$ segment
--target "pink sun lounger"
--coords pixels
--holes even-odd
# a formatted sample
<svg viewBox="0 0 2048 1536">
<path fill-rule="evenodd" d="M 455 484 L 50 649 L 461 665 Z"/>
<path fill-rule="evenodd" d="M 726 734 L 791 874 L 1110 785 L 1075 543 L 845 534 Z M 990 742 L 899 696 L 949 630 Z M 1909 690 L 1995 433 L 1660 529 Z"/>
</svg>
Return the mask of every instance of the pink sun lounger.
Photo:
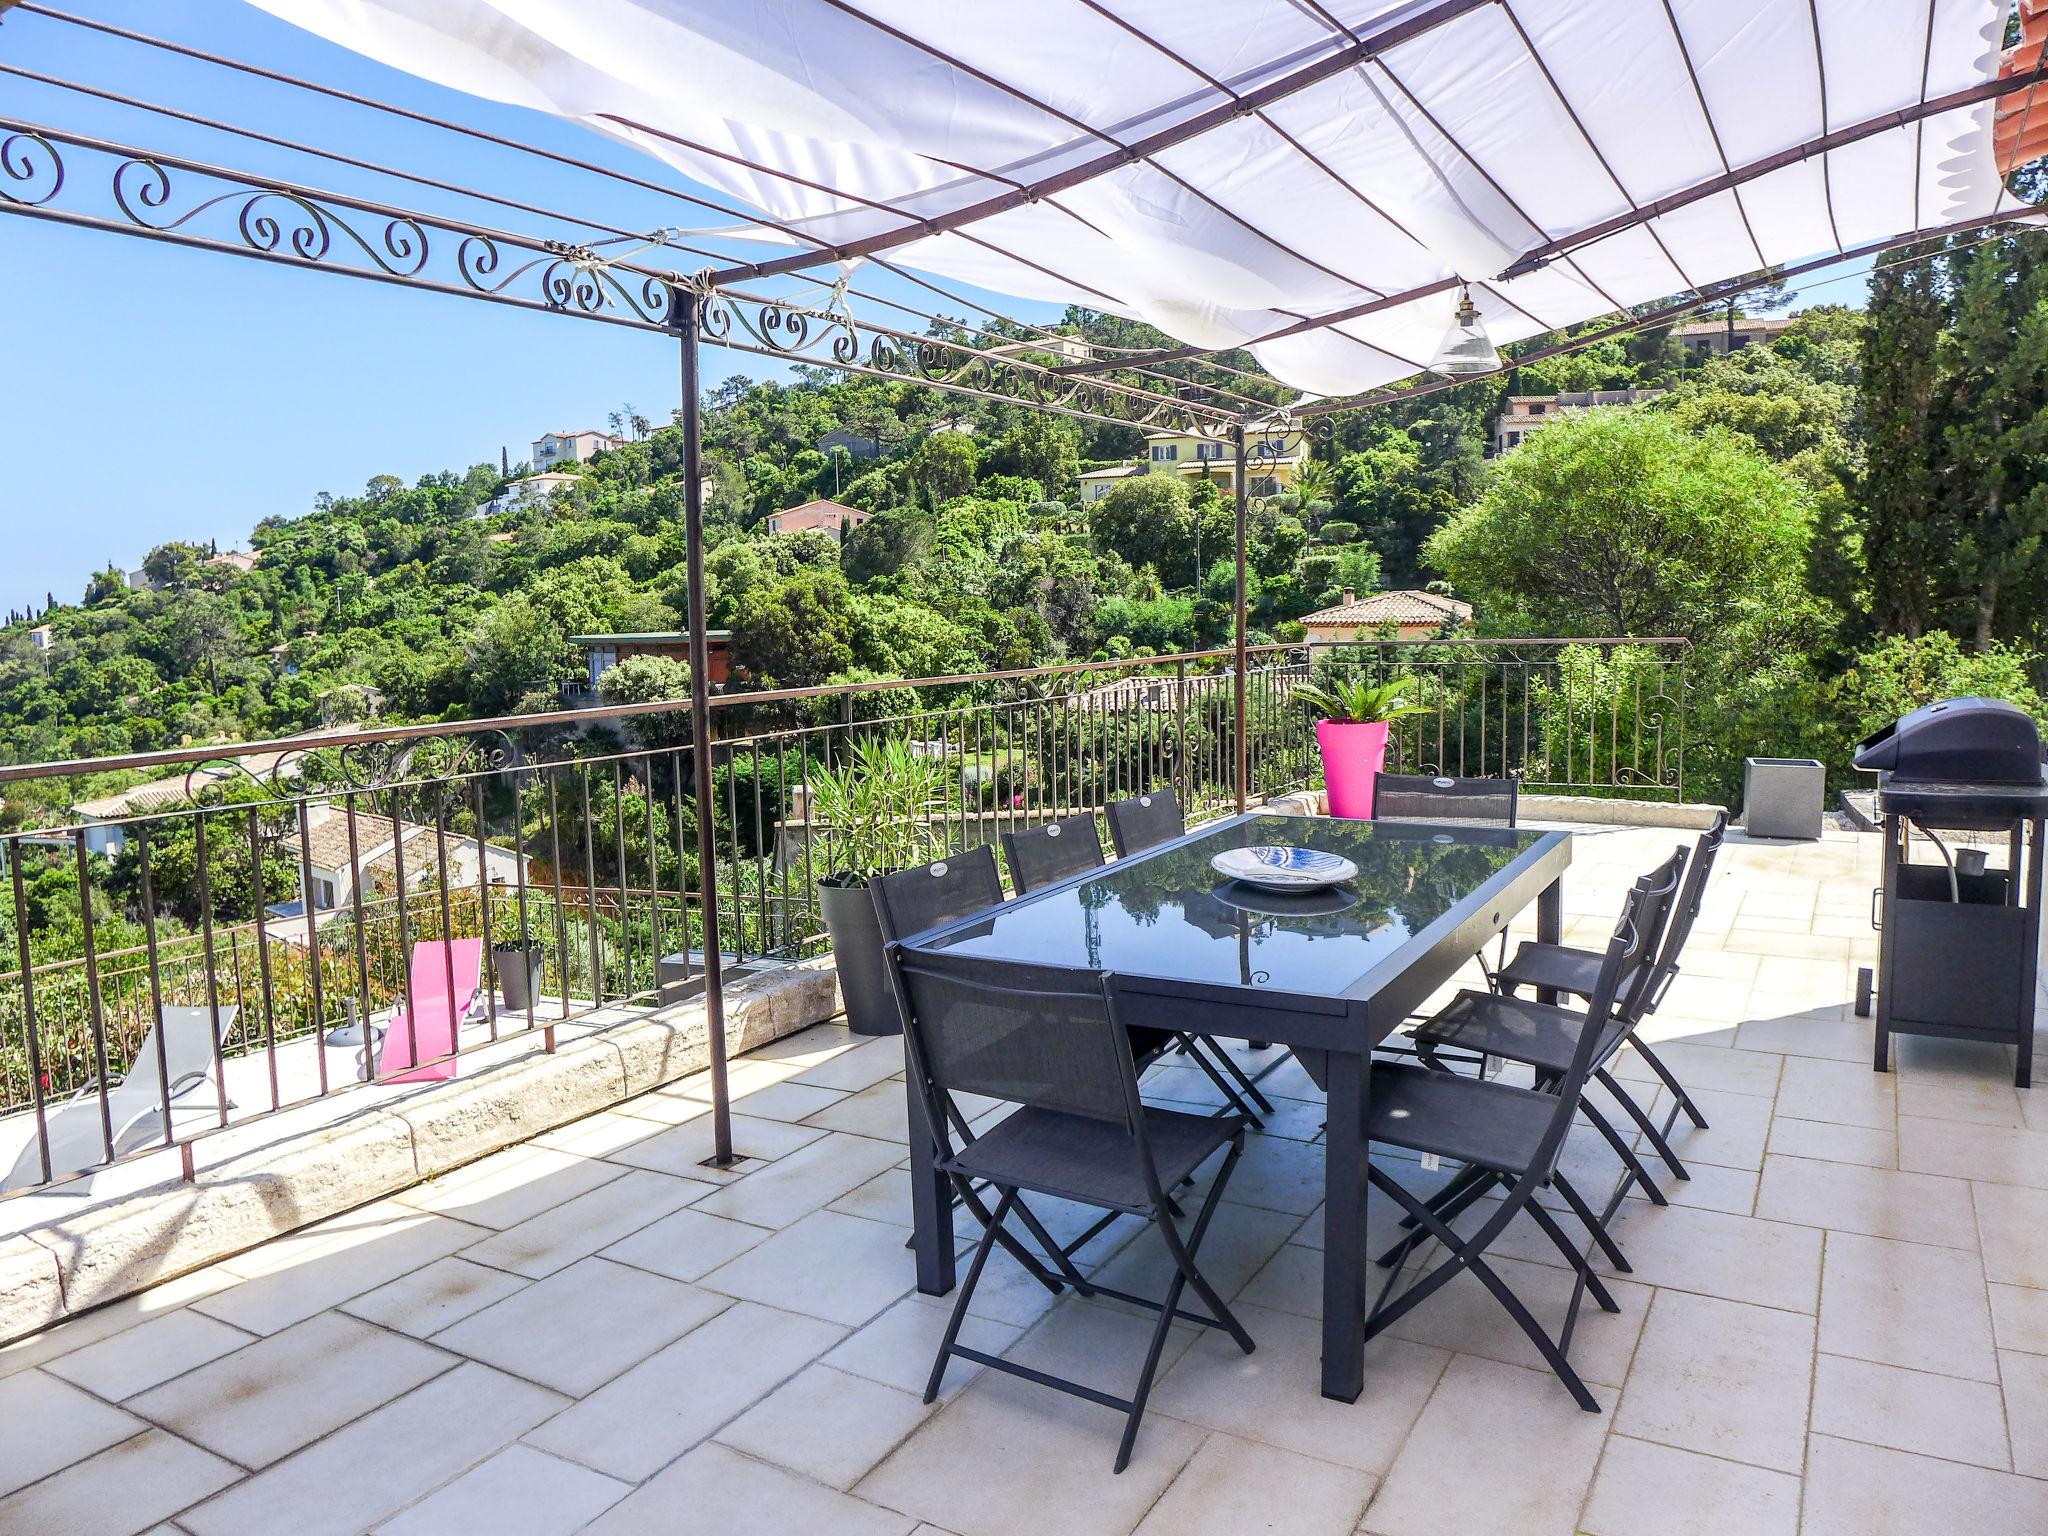
<svg viewBox="0 0 2048 1536">
<path fill-rule="evenodd" d="M 412 1082 L 451 1079 L 455 1074 L 456 1029 L 474 1005 L 481 988 L 483 941 L 479 938 L 423 941 L 413 944 L 410 962 L 410 1017 L 404 1001 L 397 1007 L 383 1042 L 377 1077 L 380 1082 Z M 428 1065 L 414 1067 L 420 1059 Z"/>
</svg>

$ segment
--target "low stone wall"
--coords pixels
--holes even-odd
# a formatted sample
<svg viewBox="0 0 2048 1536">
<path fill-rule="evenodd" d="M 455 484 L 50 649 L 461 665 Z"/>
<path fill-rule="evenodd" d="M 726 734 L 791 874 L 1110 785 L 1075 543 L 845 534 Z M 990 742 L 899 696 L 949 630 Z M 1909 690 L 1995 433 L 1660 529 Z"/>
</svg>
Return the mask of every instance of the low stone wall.
<svg viewBox="0 0 2048 1536">
<path fill-rule="evenodd" d="M 1518 796 L 1518 818 L 1529 822 L 1644 827 L 1664 827 L 1705 831 L 1721 808 L 1708 804 L 1531 793 Z M 1287 814 L 1304 815 L 1327 815 L 1326 797 L 1319 791 L 1299 791 L 1271 799 L 1267 808 Z"/>
<path fill-rule="evenodd" d="M 386 1195 L 708 1067 L 710 1050 L 701 1000 L 563 1042 L 554 1053 L 536 1052 L 386 1099 L 361 1093 L 361 1110 L 295 1134 L 282 1119 L 275 1141 L 199 1168 L 193 1181 L 172 1180 L 0 1241 L 0 1344 Z M 829 1019 L 838 1009 L 835 973 L 827 960 L 743 978 L 726 993 L 727 1042 L 734 1056 Z"/>
</svg>

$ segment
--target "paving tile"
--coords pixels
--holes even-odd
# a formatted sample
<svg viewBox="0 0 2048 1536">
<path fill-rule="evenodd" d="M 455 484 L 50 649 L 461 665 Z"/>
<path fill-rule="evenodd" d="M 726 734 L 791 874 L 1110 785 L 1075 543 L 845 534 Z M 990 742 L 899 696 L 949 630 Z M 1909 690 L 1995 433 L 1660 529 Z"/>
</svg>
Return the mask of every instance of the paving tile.
<svg viewBox="0 0 2048 1536">
<path fill-rule="evenodd" d="M 193 1536 L 280 1536 L 279 1511 L 289 1511 L 290 1536 L 351 1536 L 393 1515 L 445 1481 L 480 1462 L 565 1405 L 562 1396 L 468 1362 L 178 1517 Z"/>
<path fill-rule="evenodd" d="M 852 1048 L 798 1074 L 791 1080 L 804 1085 L 829 1088 L 857 1093 L 904 1071 L 904 1055 L 900 1036 L 889 1036 L 862 1040 Z"/>
<path fill-rule="evenodd" d="M 770 1231 L 684 1207 L 600 1251 L 602 1257 L 679 1280 L 692 1281 L 771 1236 Z"/>
<path fill-rule="evenodd" d="M 1651 1044 L 1651 1048 L 1689 1092 L 1707 1091 L 1769 1097 L 1775 1095 L 1783 1062 L 1779 1055 L 1755 1050 L 1703 1045 L 1684 1039 L 1675 1039 Z M 1623 1049 L 1612 1068 L 1616 1076 L 1637 1084 L 1662 1082 L 1632 1047 Z"/>
<path fill-rule="evenodd" d="M 1661 1192 L 1671 1204 L 1720 1211 L 1748 1217 L 1753 1211 L 1759 1174 L 1754 1169 L 1727 1167 L 1704 1161 L 1686 1160 L 1689 1178 L 1682 1180 L 1669 1176 L 1650 1148 L 1644 1147 L 1641 1152 Z M 1639 1186 L 1630 1189 L 1629 1199 L 1648 1199 Z M 1544 1203 L 1554 1210 L 1560 1207 L 1545 1196 Z"/>
<path fill-rule="evenodd" d="M 756 1088 L 733 1100 L 735 1109 L 749 1116 L 782 1121 L 800 1121 L 846 1099 L 848 1095 L 842 1091 L 789 1081 L 778 1081 Z"/>
<path fill-rule="evenodd" d="M 1906 1077 L 1898 1085 L 1898 1106 L 1901 1117 L 1954 1121 L 1992 1127 L 2021 1127 L 2025 1125 L 2019 1092 L 2009 1080 L 1932 1080 Z"/>
<path fill-rule="evenodd" d="M 1706 1210 L 1675 1206 L 1660 1208 L 1629 1201 L 1609 1228 L 1633 1266 L 1630 1280 L 1756 1304 L 1811 1312 L 1818 1304 L 1823 1234 L 1813 1229 Z"/>
<path fill-rule="evenodd" d="M 452 1256 L 433 1262 L 341 1305 L 340 1311 L 423 1339 L 511 1295 L 530 1283 L 526 1278 Z"/>
<path fill-rule="evenodd" d="M 1816 1361 L 1812 1415 L 1813 1432 L 2004 1470 L 2010 1469 L 2004 1404 L 1997 1384 L 1966 1380 L 1823 1354 Z"/>
<path fill-rule="evenodd" d="M 1249 1533 L 1286 1531 L 1287 1536 L 1351 1536 L 1376 1485 L 1371 1475 L 1221 1434 L 1212 1434 L 1137 1528 L 1133 1536 L 1245 1536 Z"/>
<path fill-rule="evenodd" d="M 1581 1525 L 1587 1536 L 1795 1536 L 1798 1524 L 1801 1487 L 1798 1477 L 1618 1435 L 1609 1438 Z"/>
<path fill-rule="evenodd" d="M 1222 1297 L 1230 1297 L 1255 1275 L 1299 1227 L 1299 1218 L 1291 1214 L 1221 1201 L 1196 1259 L 1198 1269 Z M 1148 1223 L 1134 1227 L 1134 1235 L 1096 1270 L 1093 1277 L 1114 1288 L 1153 1298 L 1162 1298 L 1177 1269 L 1157 1228 Z M 1189 1219 L 1178 1224 L 1184 1235 L 1195 1211 L 1189 1207 Z"/>
<path fill-rule="evenodd" d="M 1867 1020 L 1805 1012 L 1776 1016 L 1762 1016 L 1756 1009 L 1738 1027 L 1735 1038 L 1738 1048 L 1778 1053 L 1791 1057 L 1814 1057 L 1863 1064 L 1867 1070 L 1872 1048 L 1872 1024 Z"/>
<path fill-rule="evenodd" d="M 1227 1336 L 1208 1331 L 1155 1386 L 1151 1407 L 1160 1413 L 1375 1474 L 1385 1473 L 1450 1358 L 1441 1350 L 1384 1335 L 1368 1344 L 1365 1352 L 1364 1391 L 1356 1403 L 1346 1405 L 1320 1396 L 1321 1329 L 1316 1321 L 1242 1305 L 1234 1309 L 1258 1348 L 1252 1356 L 1244 1356 Z"/>
<path fill-rule="evenodd" d="M 2033 1479 L 1815 1434 L 1810 1441 L 1801 1536 L 1924 1536 L 1928 1533 L 1964 1529 L 1972 1536 L 2038 1536 L 2048 1515 L 2048 1488 Z"/>
<path fill-rule="evenodd" d="M 2001 1351 L 1999 1356 L 2005 1406 L 2009 1422 L 2013 1471 L 2037 1478 L 2048 1478 L 2048 1356 Z M 1957 1459 L 1980 1460 L 1975 1456 Z"/>
<path fill-rule="evenodd" d="M 701 1441 L 839 1341 L 845 1330 L 817 1320 L 742 1301 L 621 1374 L 527 1437 L 529 1443 L 631 1482 L 646 1478 L 683 1451 Z"/>
<path fill-rule="evenodd" d="M 833 1101 L 805 1118 L 805 1123 L 814 1127 L 899 1143 L 904 1142 L 907 1134 L 905 1085 L 899 1081 L 886 1079 L 856 1093 L 835 1095 Z M 799 1084 L 806 1092 L 819 1091 L 803 1084 Z"/>
<path fill-rule="evenodd" d="M 696 1207 L 710 1214 L 745 1221 L 761 1227 L 782 1228 L 840 1197 L 893 1165 L 902 1155 L 902 1148 L 889 1143 L 834 1131 L 704 1198 Z"/>
<path fill-rule="evenodd" d="M 1988 1288 L 1996 1342 L 2000 1349 L 2048 1355 L 2048 1291 L 2012 1285 L 1990 1284 Z"/>
<path fill-rule="evenodd" d="M 816 1363 L 806 1368 L 717 1433 L 717 1441 L 761 1460 L 771 1462 L 843 1491 L 855 1484 L 933 1412 L 918 1396 Z"/>
<path fill-rule="evenodd" d="M 259 1341 L 129 1400 L 133 1411 L 220 1455 L 252 1468 L 264 1467 L 460 1363 L 454 1355 L 329 1311 Z"/>
<path fill-rule="evenodd" d="M 905 1249 L 903 1229 L 818 1209 L 702 1277 L 701 1284 L 708 1289 L 802 1313 L 850 1327 L 865 1323 L 912 1288 L 916 1280 L 914 1257 Z"/>
<path fill-rule="evenodd" d="M 1581 1410 L 1551 1374 L 1461 1356 L 1452 1360 L 1367 1512 L 1364 1529 L 1377 1536 L 1569 1536 L 1595 1471 L 1605 1430 L 1604 1418 Z M 1475 1444 L 1485 1446 L 1484 1456 L 1473 1455 Z"/>
<path fill-rule="evenodd" d="M 1883 1129 L 1893 1128 L 1896 1121 L 1896 1076 L 1873 1072 L 1868 1065 L 1867 1040 L 1863 1058 L 1844 1061 L 1787 1055 L 1776 1101 L 1777 1113 L 1797 1118 Z"/>
<path fill-rule="evenodd" d="M 645 1170 L 634 1170 L 576 1199 L 506 1229 L 462 1251 L 471 1261 L 535 1278 L 543 1278 L 586 1257 L 707 1194 L 710 1185 Z"/>
<path fill-rule="evenodd" d="M 1890 1128 L 1874 1128 L 1796 1119 L 1780 1114 L 1772 1120 L 1768 1151 L 1791 1157 L 1850 1163 L 1879 1168 L 1898 1167 L 1898 1135 Z"/>
<path fill-rule="evenodd" d="M 1157 1324 L 1157 1314 L 1107 1298 L 1066 1297 L 1004 1353 L 1006 1360 L 1127 1399 L 1136 1385 Z M 1159 1370 L 1164 1373 L 1192 1346 L 1203 1330 L 1188 1322 L 1170 1327 L 1161 1352 Z"/>
<path fill-rule="evenodd" d="M 120 1401 L 251 1343 L 255 1336 L 189 1309 L 171 1312 L 52 1361 L 44 1369 L 107 1400 Z"/>
<path fill-rule="evenodd" d="M 657 1275 L 599 1258 L 579 1262 L 435 1334 L 435 1344 L 564 1393 L 581 1397 L 727 1307 L 727 1299 Z"/>
<path fill-rule="evenodd" d="M 1987 1281 L 1995 1283 L 2021 1285 L 2048 1290 L 2048 1191 L 1987 1184 L 1972 1185 Z"/>
<path fill-rule="evenodd" d="M 1450 1351 L 1536 1370 L 1548 1370 L 1539 1352 L 1490 1291 L 1469 1273 L 1461 1273 L 1389 1327 L 1390 1334 Z M 1653 1294 L 1649 1288 L 1618 1278 L 1603 1281 L 1622 1310 L 1606 1314 L 1589 1296 L 1584 1300 L 1569 1351 L 1569 1361 L 1587 1383 L 1619 1387 L 1624 1379 Z M 1497 1256 L 1488 1263 L 1554 1338 L 1562 1327 L 1574 1287 L 1573 1271 Z"/>
<path fill-rule="evenodd" d="M 241 1282 L 241 1277 L 217 1264 L 192 1273 L 160 1282 L 147 1289 L 101 1306 L 40 1332 L 0 1347 L 0 1380 L 52 1360 L 177 1309 L 197 1299 Z"/>
<path fill-rule="evenodd" d="M 824 1364 L 922 1396 L 950 1313 L 951 1298 L 910 1297 L 895 1304 L 822 1357 Z M 959 1337 L 962 1343 L 988 1354 L 1002 1354 L 1021 1336 L 1024 1329 L 969 1314 Z M 971 1361 L 955 1358 L 949 1362 L 942 1388 L 942 1398 L 955 1395 L 984 1368 Z"/>
<path fill-rule="evenodd" d="M 911 1181 L 908 1168 L 892 1167 L 831 1202 L 828 1209 L 894 1225 L 907 1231 L 914 1228 Z"/>
<path fill-rule="evenodd" d="M 1836 1232 L 1828 1237 L 1820 1311 L 1819 1348 L 1830 1353 L 1885 1364 L 1988 1381 L 1997 1380 L 1990 1314 L 1986 1303 L 1983 1265 L 1976 1255 L 1958 1250 Z"/>
<path fill-rule="evenodd" d="M 1761 1168 L 1772 1115 L 1770 1099 L 1752 1095 L 1696 1089 L 1691 1094 L 1709 1123 L 1703 1130 L 1681 1116 L 1667 1139 L 1681 1160 L 1751 1170 Z M 1663 1166 L 1645 1145 L 1641 1153 L 1654 1173 Z"/>
<path fill-rule="evenodd" d="M 1815 1227 L 1976 1250 L 1978 1239 L 1968 1184 L 1961 1180 L 1900 1171 L 1772 1155 L 1764 1166 L 1756 1210 L 1760 1217 Z"/>
<path fill-rule="evenodd" d="M 853 1498 L 712 1442 L 689 1453 L 588 1527 L 592 1536 L 679 1536 L 678 1511 L 689 1511 L 691 1536 L 698 1531 L 725 1536 L 908 1536 L 916 1520 Z"/>
<path fill-rule="evenodd" d="M 0 1494 L 9 1493 L 131 1437 L 149 1426 L 139 1419 L 106 1404 L 68 1384 L 32 1368 L 0 1381 L 0 1425 L 5 1425 L 6 1455 L 0 1458 Z"/>
<path fill-rule="evenodd" d="M 1788 1312 L 1667 1290 L 1653 1304 L 1613 1423 L 1618 1433 L 1795 1474 L 1801 1469 L 1814 1338 L 1814 1320 Z"/>
<path fill-rule="evenodd" d="M 240 1468 L 153 1427 L 0 1500 L 0 1531 L 47 1536 L 129 1536 L 221 1489 L 243 1475 Z"/>
<path fill-rule="evenodd" d="M 1245 1151 L 1226 1189 L 1227 1198 L 1235 1203 L 1306 1216 L 1322 1202 L 1325 1179 L 1323 1149 L 1283 1137 L 1248 1136 Z M 1206 1188 L 1207 1176 L 1197 1181 Z M 1204 1175 L 1213 1175 L 1213 1166 Z"/>
<path fill-rule="evenodd" d="M 378 1536 L 571 1536 L 632 1490 L 629 1485 L 523 1445 L 511 1445 L 376 1529 Z"/>
<path fill-rule="evenodd" d="M 1158 1411 L 1148 1412 L 1136 1439 L 1130 1465 L 1122 1475 L 1109 1475 L 1125 1421 L 1124 1414 L 998 1373 L 986 1373 L 928 1421 L 854 1489 L 855 1494 L 966 1536 L 1121 1536 L 1132 1529 L 1191 1458 L 1202 1440 L 1201 1432 Z"/>
<path fill-rule="evenodd" d="M 816 1140 L 825 1133 L 807 1127 L 736 1114 L 731 1117 L 733 1153 L 750 1161 L 735 1171 L 704 1167 L 705 1161 L 715 1155 L 714 1128 L 708 1115 L 660 1132 L 607 1154 L 614 1161 L 679 1176 L 717 1183 L 729 1182 L 756 1172 L 760 1165 L 780 1158 Z"/>
<path fill-rule="evenodd" d="M 621 1176 L 616 1165 L 529 1143 L 503 1151 L 425 1182 L 393 1197 L 399 1203 L 496 1229 L 512 1226 Z"/>
<path fill-rule="evenodd" d="M 237 1256 L 237 1262 L 263 1266 L 252 1278 L 192 1303 L 195 1309 L 253 1333 L 273 1334 L 488 1236 L 488 1229 L 385 1201 L 263 1246 L 257 1253 Z"/>
<path fill-rule="evenodd" d="M 1989 1183 L 2048 1189 L 2048 1132 L 1958 1121 L 1910 1118 L 1902 1113 L 1899 1123 L 1900 1165 L 1903 1169 Z"/>
</svg>

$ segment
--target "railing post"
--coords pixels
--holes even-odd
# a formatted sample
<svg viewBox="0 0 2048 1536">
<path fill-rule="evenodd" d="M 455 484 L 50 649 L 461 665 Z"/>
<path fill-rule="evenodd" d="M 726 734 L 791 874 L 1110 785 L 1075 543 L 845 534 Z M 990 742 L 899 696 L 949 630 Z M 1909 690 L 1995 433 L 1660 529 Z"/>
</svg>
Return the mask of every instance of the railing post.
<svg viewBox="0 0 2048 1536">
<path fill-rule="evenodd" d="M 1234 537 L 1235 552 L 1234 635 L 1234 769 L 1236 810 L 1242 815 L 1248 805 L 1248 733 L 1246 697 L 1248 654 L 1247 619 L 1247 549 L 1248 503 L 1247 466 L 1244 423 L 1241 419 L 1232 429 L 1235 458 Z"/>
<path fill-rule="evenodd" d="M 685 488 L 685 526 L 691 717 L 704 960 L 704 995 L 713 1109 L 714 1165 L 724 1167 L 734 1162 L 728 1085 L 716 868 L 714 784 L 704 581 L 699 354 L 699 295 L 679 284 L 671 288 L 671 323 L 680 340 L 680 382 Z"/>
</svg>

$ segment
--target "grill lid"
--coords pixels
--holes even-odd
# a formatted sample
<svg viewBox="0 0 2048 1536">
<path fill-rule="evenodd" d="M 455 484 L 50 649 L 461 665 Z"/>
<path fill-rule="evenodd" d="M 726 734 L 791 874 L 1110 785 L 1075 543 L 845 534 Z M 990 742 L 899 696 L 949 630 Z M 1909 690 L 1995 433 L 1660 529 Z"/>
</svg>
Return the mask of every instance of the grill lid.
<svg viewBox="0 0 2048 1536">
<path fill-rule="evenodd" d="M 1901 778 L 1915 781 L 1978 784 L 2039 784 L 2042 779 L 2042 747 L 2038 727 L 2024 711 L 2006 701 L 1982 697 L 1961 697 L 1922 707 L 1864 739 L 1857 750 L 1853 766 L 1866 771 L 1887 770 Z"/>
</svg>

